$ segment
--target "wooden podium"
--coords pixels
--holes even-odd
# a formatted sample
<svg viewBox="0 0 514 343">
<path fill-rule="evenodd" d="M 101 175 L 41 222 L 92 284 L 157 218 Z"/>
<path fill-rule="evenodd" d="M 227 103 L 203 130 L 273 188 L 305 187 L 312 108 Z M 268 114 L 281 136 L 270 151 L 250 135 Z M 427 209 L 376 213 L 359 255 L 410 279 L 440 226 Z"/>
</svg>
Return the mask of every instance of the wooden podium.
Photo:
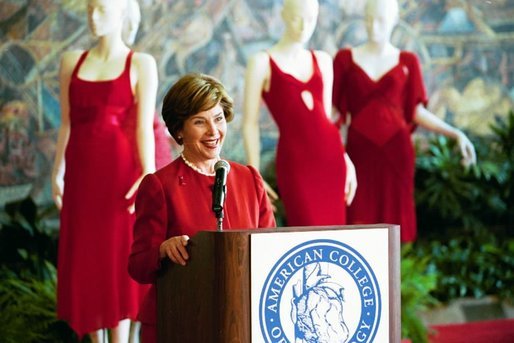
<svg viewBox="0 0 514 343">
<path fill-rule="evenodd" d="M 385 323 L 389 342 L 400 342 L 400 250 L 399 227 L 395 225 L 377 224 L 378 225 L 310 227 L 293 227 L 258 230 L 201 231 L 189 240 L 190 259 L 186 267 L 165 262 L 157 282 L 158 322 L 157 321 L 158 342 L 202 343 L 217 342 L 221 343 L 232 342 L 265 342 L 265 338 L 255 340 L 257 328 L 252 327 L 252 289 L 251 246 L 252 236 L 264 234 L 278 234 L 288 233 L 290 237 L 300 234 L 315 237 L 337 231 L 357 231 L 361 234 L 368 232 L 385 232 L 387 257 L 386 268 L 387 280 L 382 282 L 387 294 L 381 294 L 385 301 L 388 323 Z"/>
</svg>

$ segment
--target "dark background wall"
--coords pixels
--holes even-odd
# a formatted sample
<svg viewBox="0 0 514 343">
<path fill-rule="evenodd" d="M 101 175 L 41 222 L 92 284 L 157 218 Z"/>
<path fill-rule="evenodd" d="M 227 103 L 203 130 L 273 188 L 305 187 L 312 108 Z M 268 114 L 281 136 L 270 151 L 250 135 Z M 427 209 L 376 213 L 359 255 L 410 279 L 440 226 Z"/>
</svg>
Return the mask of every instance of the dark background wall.
<svg viewBox="0 0 514 343">
<path fill-rule="evenodd" d="M 0 0 L 0 204 L 31 194 L 39 202 L 49 202 L 49 181 L 57 131 L 60 121 L 58 71 L 60 55 L 65 50 L 90 47 L 93 41 L 88 31 L 85 0 Z M 513 106 L 514 88 L 514 0 L 401 0 L 401 21 L 394 34 L 394 41 L 399 47 L 414 51 L 420 56 L 430 100 L 429 108 L 446 120 L 476 134 L 489 134 L 488 124 L 506 115 Z M 245 158 L 240 135 L 242 97 L 246 60 L 253 52 L 271 46 L 281 34 L 280 0 L 140 0 L 143 20 L 133 49 L 152 54 L 157 60 L 159 71 L 158 106 L 167 89 L 182 73 L 198 71 L 215 75 L 225 83 L 236 102 L 236 119 L 230 126 L 228 140 L 224 148 L 225 157 L 242 162 Z M 362 15 L 364 0 L 320 0 L 320 12 L 317 29 L 310 43 L 311 48 L 324 50 L 333 55 L 339 47 L 357 45 L 365 39 Z M 269 161 L 273 155 L 277 133 L 271 119 L 263 107 L 262 123 L 263 161 Z"/>
</svg>

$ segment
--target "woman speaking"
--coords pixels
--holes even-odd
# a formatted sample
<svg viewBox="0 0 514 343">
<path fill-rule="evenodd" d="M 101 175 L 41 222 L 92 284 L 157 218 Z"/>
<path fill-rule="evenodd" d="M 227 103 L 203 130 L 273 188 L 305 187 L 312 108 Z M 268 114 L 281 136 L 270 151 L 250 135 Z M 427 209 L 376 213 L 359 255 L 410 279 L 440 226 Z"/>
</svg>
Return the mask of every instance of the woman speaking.
<svg viewBox="0 0 514 343">
<path fill-rule="evenodd" d="M 233 102 L 220 82 L 212 77 L 201 74 L 188 74 L 176 82 L 168 92 L 163 101 L 162 115 L 170 134 L 183 148 L 181 155 L 170 164 L 154 173 L 146 176 L 140 185 L 136 199 L 136 220 L 134 228 L 134 240 L 129 261 L 129 273 L 139 283 L 155 283 L 161 260 L 167 258 L 180 265 L 186 265 L 189 257 L 186 247 L 190 236 L 201 230 L 212 230 L 217 228 L 217 219 L 211 207 L 212 201 L 212 191 L 215 179 L 215 165 L 220 159 L 220 153 L 227 131 L 227 123 L 233 119 Z M 270 202 L 265 192 L 262 179 L 257 170 L 252 167 L 230 162 L 230 172 L 227 179 L 227 192 L 224 207 L 224 229 L 248 229 L 272 227 L 276 226 Z M 143 343 L 156 342 L 156 294 L 154 285 L 145 300 L 139 318 L 142 323 L 142 339 Z"/>
</svg>

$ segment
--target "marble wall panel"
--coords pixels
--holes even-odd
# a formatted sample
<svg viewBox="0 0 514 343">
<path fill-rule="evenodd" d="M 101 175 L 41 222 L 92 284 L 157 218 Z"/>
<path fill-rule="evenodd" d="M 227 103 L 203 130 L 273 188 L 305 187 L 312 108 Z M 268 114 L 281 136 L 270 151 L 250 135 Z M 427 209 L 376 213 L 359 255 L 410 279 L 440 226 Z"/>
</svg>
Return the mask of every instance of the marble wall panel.
<svg viewBox="0 0 514 343">
<path fill-rule="evenodd" d="M 85 0 L 0 0 L 0 204 L 30 194 L 40 202 L 50 202 L 49 181 L 57 131 L 60 121 L 58 71 L 60 54 L 65 50 L 90 48 L 94 41 L 88 32 Z M 439 116 L 469 131 L 480 134 L 489 134 L 489 123 L 505 115 L 513 108 L 514 86 L 514 0 L 401 0 L 401 19 L 392 39 L 401 48 L 415 51 L 422 61 L 425 80 L 430 97 L 429 108 Z M 159 74 L 158 105 L 167 89 L 185 72 L 197 71 L 212 74 L 222 80 L 235 100 L 236 117 L 229 127 L 230 132 L 224 151 L 226 158 L 244 162 L 245 158 L 241 142 L 241 113 L 246 60 L 255 52 L 269 47 L 281 36 L 280 0 L 140 0 L 143 20 L 133 49 L 152 54 L 158 62 Z M 320 14 L 316 31 L 309 44 L 311 48 L 324 50 L 333 55 L 341 47 L 355 46 L 365 39 L 363 19 L 363 0 L 320 0 Z M 273 159 L 277 136 L 275 125 L 263 105 L 261 120 L 264 164 Z"/>
</svg>

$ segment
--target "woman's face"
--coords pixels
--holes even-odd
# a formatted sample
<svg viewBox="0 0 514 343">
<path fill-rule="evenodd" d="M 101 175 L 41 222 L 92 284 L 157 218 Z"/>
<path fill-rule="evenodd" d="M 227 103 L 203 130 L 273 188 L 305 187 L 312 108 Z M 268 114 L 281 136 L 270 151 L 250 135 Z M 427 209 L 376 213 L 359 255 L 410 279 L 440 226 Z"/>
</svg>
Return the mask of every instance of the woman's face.
<svg viewBox="0 0 514 343">
<path fill-rule="evenodd" d="M 126 0 L 88 0 L 88 23 L 93 35 L 97 37 L 101 37 L 109 34 L 117 30 L 121 29 L 126 8 Z"/>
<path fill-rule="evenodd" d="M 211 109 L 196 114 L 188 118 L 184 123 L 183 129 L 178 134 L 183 138 L 184 152 L 191 162 L 200 162 L 213 159 L 217 159 L 219 157 L 227 129 L 227 123 L 224 114 L 223 109 L 219 103 Z"/>
<path fill-rule="evenodd" d="M 368 0 L 368 3 L 366 7 L 365 16 L 366 27 L 369 41 L 379 44 L 386 44 L 390 42 L 391 36 L 398 19 L 398 3 L 394 0 Z"/>
<path fill-rule="evenodd" d="M 285 34 L 292 40 L 304 44 L 311 38 L 316 26 L 319 8 L 317 0 L 290 0 L 285 4 L 282 15 L 285 25 Z"/>
</svg>

